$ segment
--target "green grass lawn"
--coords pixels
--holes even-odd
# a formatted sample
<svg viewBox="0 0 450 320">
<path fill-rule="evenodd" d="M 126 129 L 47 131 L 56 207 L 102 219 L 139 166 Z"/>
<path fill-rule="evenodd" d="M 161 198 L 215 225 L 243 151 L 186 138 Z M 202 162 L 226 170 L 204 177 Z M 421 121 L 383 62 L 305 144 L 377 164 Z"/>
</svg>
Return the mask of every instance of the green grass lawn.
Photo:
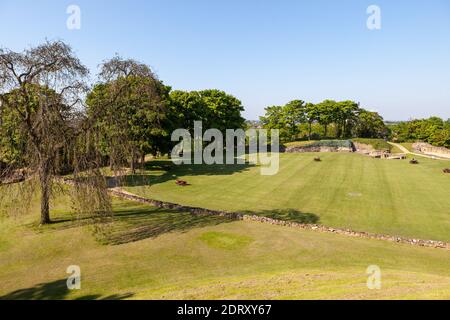
<svg viewBox="0 0 450 320">
<path fill-rule="evenodd" d="M 335 153 L 320 154 L 323 162 L 314 162 L 313 158 L 319 154 L 281 154 L 279 174 L 272 176 L 261 176 L 259 168 L 254 166 L 176 166 L 166 172 L 158 167 L 165 161 L 149 163 L 154 169 L 147 171 L 145 178 L 133 178 L 134 186 L 126 187 L 131 192 L 155 199 L 193 206 L 274 216 L 304 222 L 305 217 L 324 225 L 363 231 L 417 238 L 450 241 L 450 175 L 442 174 L 442 169 L 446 166 L 445 162 L 422 158 L 419 165 L 411 165 L 408 161 L 375 159 L 357 154 Z M 177 186 L 174 182 L 175 177 L 187 180 L 190 185 L 186 187 Z"/>
<path fill-rule="evenodd" d="M 8 217 L 0 209 L 0 299 L 305 299 L 450 299 L 450 250 L 417 247 L 378 240 L 357 238 L 246 221 L 237 221 L 215 216 L 198 216 L 114 199 L 114 217 L 102 229 L 101 237 L 95 233 L 91 219 L 76 219 L 67 196 L 58 196 L 52 203 L 52 217 L 55 224 L 38 227 L 38 198 L 33 202 L 27 214 L 15 213 Z M 429 238 L 449 241 L 450 176 L 440 172 L 445 162 L 423 159 L 415 166 L 403 161 L 376 160 L 356 154 L 321 153 L 322 162 L 313 162 L 314 154 L 281 154 L 281 169 L 277 176 L 260 176 L 258 166 L 200 166 L 172 167 L 168 161 L 151 161 L 146 175 L 130 179 L 136 185 L 128 187 L 130 191 L 163 200 L 209 208 L 241 211 L 308 223 L 315 222 L 327 225 L 420 238 Z M 382 290 L 369 290 L 366 285 L 367 277 L 366 270 L 369 265 L 378 265 L 382 272 Z M 81 290 L 69 291 L 66 286 L 68 265 L 80 265 L 82 279 Z M 174 182 L 177 177 L 186 179 L 191 185 L 179 188 Z M 12 196 L 0 188 L 2 199 Z"/>
<path fill-rule="evenodd" d="M 310 145 L 319 141 L 320 140 L 306 140 L 304 141 L 296 141 L 285 143 L 284 144 L 285 147 L 301 147 Z"/>
<path fill-rule="evenodd" d="M 401 145 L 411 152 L 417 152 L 416 149 L 415 151 L 413 147 L 412 147 L 414 143 L 400 143 L 400 145 Z"/>
<path fill-rule="evenodd" d="M 394 154 L 404 154 L 405 152 L 398 147 L 396 146 L 391 145 L 390 144 L 391 148 L 390 152 Z"/>
<path fill-rule="evenodd" d="M 38 211 L 34 209 L 26 216 L 18 215 L 0 220 L 0 299 L 219 299 L 377 299 L 450 298 L 450 252 L 446 250 L 416 247 L 375 240 L 361 239 L 252 222 L 234 221 L 216 217 L 194 217 L 190 215 L 122 201 L 114 201 L 115 219 L 110 225 L 106 245 L 96 241 L 90 226 L 81 222 L 72 221 L 67 199 L 63 197 L 52 203 L 52 214 L 56 223 L 47 227 L 37 227 Z M 81 269 L 81 290 L 68 291 L 66 287 L 66 267 L 77 264 Z M 381 290 L 368 290 L 366 270 L 369 265 L 379 265 L 382 273 Z"/>
</svg>

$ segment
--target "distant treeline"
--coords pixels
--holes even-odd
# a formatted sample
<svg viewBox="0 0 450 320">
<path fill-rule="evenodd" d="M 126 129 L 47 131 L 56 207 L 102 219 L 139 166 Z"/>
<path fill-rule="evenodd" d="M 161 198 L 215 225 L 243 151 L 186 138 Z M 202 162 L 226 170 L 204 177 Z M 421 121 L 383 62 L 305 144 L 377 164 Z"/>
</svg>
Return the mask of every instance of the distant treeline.
<svg viewBox="0 0 450 320">
<path fill-rule="evenodd" d="M 349 138 L 353 137 L 370 138 L 379 138 L 386 139 L 390 136 L 390 132 L 383 119 L 377 112 L 372 112 L 361 108 L 359 104 L 353 101 L 342 101 L 326 100 L 318 104 L 308 103 L 302 100 L 294 100 L 283 106 L 272 106 L 265 109 L 266 113 L 260 120 L 263 127 L 267 129 L 280 129 L 280 137 L 283 142 L 287 142 L 304 139 L 316 140 L 327 138 Z"/>
<path fill-rule="evenodd" d="M 420 119 L 401 122 L 389 126 L 391 133 L 392 140 L 399 142 L 412 142 L 421 141 L 429 143 L 435 146 L 444 147 L 450 147 L 450 118 L 446 121 L 438 117 L 433 117 L 426 119 Z"/>
</svg>

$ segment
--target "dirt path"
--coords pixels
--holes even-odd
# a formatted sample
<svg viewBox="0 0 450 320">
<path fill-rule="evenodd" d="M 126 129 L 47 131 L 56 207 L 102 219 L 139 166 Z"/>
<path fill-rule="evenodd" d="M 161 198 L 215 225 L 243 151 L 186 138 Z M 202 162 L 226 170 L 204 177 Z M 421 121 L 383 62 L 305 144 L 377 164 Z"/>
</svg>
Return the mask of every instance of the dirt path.
<svg viewBox="0 0 450 320">
<path fill-rule="evenodd" d="M 449 161 L 450 159 L 436 156 L 433 156 L 425 154 L 419 153 L 415 153 L 410 151 L 406 148 L 400 144 L 391 142 L 387 142 L 391 145 L 396 147 L 406 154 L 410 154 L 416 156 L 428 158 L 430 159 L 445 160 Z"/>
</svg>

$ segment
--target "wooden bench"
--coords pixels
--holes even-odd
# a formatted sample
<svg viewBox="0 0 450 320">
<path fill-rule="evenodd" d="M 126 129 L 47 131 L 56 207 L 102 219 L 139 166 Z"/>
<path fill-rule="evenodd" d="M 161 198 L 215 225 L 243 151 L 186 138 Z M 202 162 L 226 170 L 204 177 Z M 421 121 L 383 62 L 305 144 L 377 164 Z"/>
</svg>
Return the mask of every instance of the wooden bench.
<svg viewBox="0 0 450 320">
<path fill-rule="evenodd" d="M 175 183 L 180 186 L 186 186 L 188 185 L 187 181 L 177 179 Z"/>
</svg>

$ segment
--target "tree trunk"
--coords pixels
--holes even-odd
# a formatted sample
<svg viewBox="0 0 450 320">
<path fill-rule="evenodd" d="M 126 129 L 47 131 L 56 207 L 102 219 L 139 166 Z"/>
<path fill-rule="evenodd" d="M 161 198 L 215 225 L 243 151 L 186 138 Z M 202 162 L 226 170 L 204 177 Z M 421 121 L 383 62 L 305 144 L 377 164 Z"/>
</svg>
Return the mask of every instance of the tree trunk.
<svg viewBox="0 0 450 320">
<path fill-rule="evenodd" d="M 335 127 L 336 125 L 336 138 L 341 138 L 342 134 L 341 126 L 340 122 L 336 122 Z"/>
<path fill-rule="evenodd" d="M 50 172 L 49 165 L 46 161 L 41 167 L 39 174 L 40 178 L 41 198 L 41 217 L 40 221 L 41 225 L 47 224 L 51 223 L 50 216 L 49 208 L 50 194 Z"/>
<path fill-rule="evenodd" d="M 309 121 L 309 128 L 308 139 L 311 140 L 312 125 L 311 121 L 310 123 Z"/>
<path fill-rule="evenodd" d="M 143 151 L 141 154 L 141 161 L 142 169 L 145 169 L 145 154 Z"/>
<path fill-rule="evenodd" d="M 136 155 L 134 151 L 132 151 L 131 162 L 130 166 L 131 172 L 134 175 L 136 172 L 135 163 L 136 165 Z"/>
<path fill-rule="evenodd" d="M 324 129 L 325 133 L 324 131 L 324 137 L 326 138 L 327 137 L 328 129 L 328 125 L 326 124 L 324 125 Z"/>
</svg>

